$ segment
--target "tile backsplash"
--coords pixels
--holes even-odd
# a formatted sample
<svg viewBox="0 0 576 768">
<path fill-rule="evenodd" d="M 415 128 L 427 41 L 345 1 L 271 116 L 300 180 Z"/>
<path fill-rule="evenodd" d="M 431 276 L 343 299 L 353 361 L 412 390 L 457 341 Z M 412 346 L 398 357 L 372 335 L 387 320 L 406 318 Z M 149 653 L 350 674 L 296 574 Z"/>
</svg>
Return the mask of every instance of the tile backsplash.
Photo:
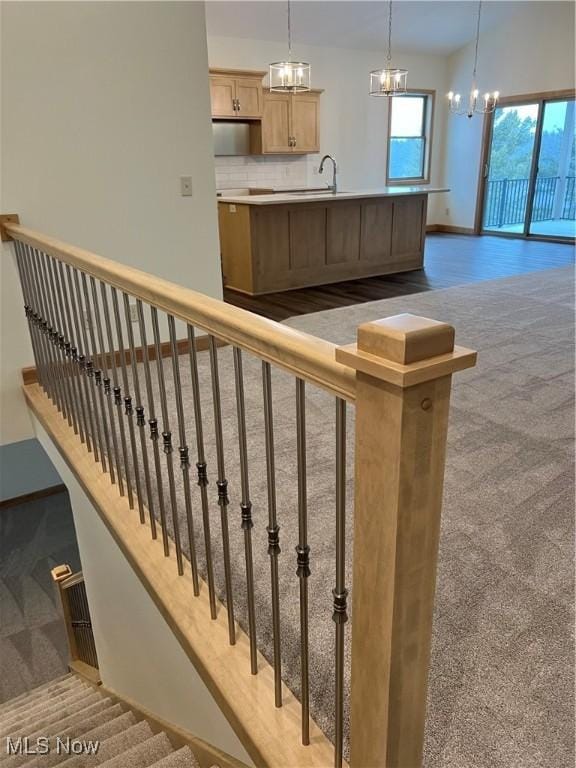
<svg viewBox="0 0 576 768">
<path fill-rule="evenodd" d="M 312 166 L 318 163 L 316 159 L 305 156 L 292 157 L 288 156 L 235 156 L 231 157 L 219 156 L 215 158 L 216 184 L 217 189 L 222 189 L 242 187 L 277 187 L 306 186 L 312 174 Z"/>
</svg>

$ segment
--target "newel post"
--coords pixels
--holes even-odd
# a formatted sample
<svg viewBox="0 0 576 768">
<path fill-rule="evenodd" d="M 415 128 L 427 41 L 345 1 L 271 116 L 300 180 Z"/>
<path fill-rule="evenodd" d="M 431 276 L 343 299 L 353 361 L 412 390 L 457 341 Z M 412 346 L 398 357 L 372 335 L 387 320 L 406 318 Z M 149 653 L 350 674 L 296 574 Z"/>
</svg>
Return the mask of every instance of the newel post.
<svg viewBox="0 0 576 768">
<path fill-rule="evenodd" d="M 454 329 L 449 325 L 406 313 L 358 327 L 358 343 L 337 349 L 336 359 L 357 370 L 354 532 L 350 768 L 419 768 L 422 758 L 428 676 L 450 394 L 452 373 L 475 365 L 476 353 L 454 346 Z"/>
</svg>

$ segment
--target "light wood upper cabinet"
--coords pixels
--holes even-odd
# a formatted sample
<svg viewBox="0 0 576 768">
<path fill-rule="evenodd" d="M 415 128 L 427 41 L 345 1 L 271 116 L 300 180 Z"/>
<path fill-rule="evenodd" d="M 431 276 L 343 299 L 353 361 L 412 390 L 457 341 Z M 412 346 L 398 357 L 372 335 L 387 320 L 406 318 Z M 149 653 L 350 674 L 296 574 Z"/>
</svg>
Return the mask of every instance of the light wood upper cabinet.
<svg viewBox="0 0 576 768">
<path fill-rule="evenodd" d="M 300 152 L 305 153 L 318 152 L 320 148 L 320 125 L 319 121 L 320 103 L 319 104 L 320 94 L 313 92 L 308 92 L 292 95 L 291 108 L 291 116 L 293 144 L 293 152 Z"/>
<path fill-rule="evenodd" d="M 260 119 L 262 115 L 263 96 L 262 87 L 262 79 L 266 73 L 262 71 L 228 70 L 210 69 L 210 89 L 212 110 L 212 118 L 219 118 Z"/>
<path fill-rule="evenodd" d="M 290 94 L 274 93 L 265 90 L 262 120 L 262 153 L 292 153 L 290 121 L 291 98 Z"/>
<path fill-rule="evenodd" d="M 264 93 L 261 134 L 261 150 L 263 154 L 309 153 L 318 152 L 320 148 L 320 91 L 313 91 L 299 94 L 295 94 L 271 92 L 265 88 Z"/>
</svg>

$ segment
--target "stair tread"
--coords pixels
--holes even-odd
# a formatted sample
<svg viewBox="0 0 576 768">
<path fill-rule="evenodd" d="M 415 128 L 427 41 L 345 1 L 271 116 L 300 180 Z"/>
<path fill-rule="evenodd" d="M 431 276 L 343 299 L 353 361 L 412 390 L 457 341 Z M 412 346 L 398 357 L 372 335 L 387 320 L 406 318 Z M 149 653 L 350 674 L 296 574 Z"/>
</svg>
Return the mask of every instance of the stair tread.
<svg viewBox="0 0 576 768">
<path fill-rule="evenodd" d="M 100 764 L 104 768 L 147 768 L 173 752 L 173 748 L 166 734 L 161 732 L 126 751 L 112 759 Z"/>
<path fill-rule="evenodd" d="M 82 685 L 50 696 L 44 697 L 38 700 L 33 700 L 29 706 L 20 708 L 4 718 L 0 719 L 0 735 L 7 733 L 14 723 L 24 723 L 31 722 L 36 718 L 38 713 L 49 707 L 53 709 L 56 707 L 64 705 L 68 700 L 73 700 L 85 693 L 86 694 L 94 690 L 83 683 Z"/>
<path fill-rule="evenodd" d="M 0 706 L 0 713 L 7 709 L 11 709 L 26 698 L 32 697 L 54 685 L 60 684 L 68 680 L 78 681 L 77 677 L 71 673 L 66 673 L 66 674 L 48 681 L 30 690 L 21 693 L 4 702 Z"/>
<path fill-rule="evenodd" d="M 0 731 L 0 737 L 19 735 L 25 735 L 27 730 L 33 727 L 37 730 L 45 729 L 49 726 L 76 714 L 90 705 L 97 702 L 100 698 L 100 694 L 89 688 L 79 695 L 68 698 L 61 704 L 57 710 L 46 712 L 43 718 L 36 717 L 28 718 L 24 718 L 13 723 L 7 728 Z M 51 708 L 49 703 L 46 708 L 48 710 Z"/>
<path fill-rule="evenodd" d="M 136 722 L 132 713 L 123 711 L 119 703 L 69 726 L 58 734 L 76 739 L 104 741 L 129 727 Z M 35 758 L 22 764 L 20 768 L 51 768 L 68 758 L 64 755 L 58 755 L 54 750 L 48 754 Z"/>
<path fill-rule="evenodd" d="M 7 717 L 12 715 L 19 710 L 23 710 L 29 706 L 35 701 L 48 700 L 54 695 L 59 695 L 60 692 L 64 692 L 83 685 L 83 682 L 77 677 L 70 676 L 70 678 L 65 678 L 57 680 L 26 693 L 4 703 L 0 709 L 0 722 L 3 722 Z"/>
<path fill-rule="evenodd" d="M 152 764 L 152 768 L 200 768 L 200 766 L 190 747 L 185 746 Z"/>
<path fill-rule="evenodd" d="M 96 755 L 79 755 L 71 757 L 61 763 L 62 768 L 82 768 L 99 765 L 125 753 L 135 746 L 150 738 L 153 735 L 150 727 L 146 721 L 140 721 L 117 735 L 113 736 L 101 743 Z"/>
</svg>

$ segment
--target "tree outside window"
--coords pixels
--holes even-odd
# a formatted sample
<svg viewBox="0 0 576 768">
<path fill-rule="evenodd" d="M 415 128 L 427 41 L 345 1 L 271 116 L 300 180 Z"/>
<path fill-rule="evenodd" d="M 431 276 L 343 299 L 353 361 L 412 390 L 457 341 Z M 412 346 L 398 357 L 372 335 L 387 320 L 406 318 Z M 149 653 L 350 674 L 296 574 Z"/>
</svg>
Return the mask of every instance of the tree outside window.
<svg viewBox="0 0 576 768">
<path fill-rule="evenodd" d="M 433 98 L 433 93 L 417 92 L 410 92 L 402 96 L 390 98 L 387 183 L 391 184 L 420 182 L 426 184 L 429 180 L 429 172 Z"/>
</svg>

